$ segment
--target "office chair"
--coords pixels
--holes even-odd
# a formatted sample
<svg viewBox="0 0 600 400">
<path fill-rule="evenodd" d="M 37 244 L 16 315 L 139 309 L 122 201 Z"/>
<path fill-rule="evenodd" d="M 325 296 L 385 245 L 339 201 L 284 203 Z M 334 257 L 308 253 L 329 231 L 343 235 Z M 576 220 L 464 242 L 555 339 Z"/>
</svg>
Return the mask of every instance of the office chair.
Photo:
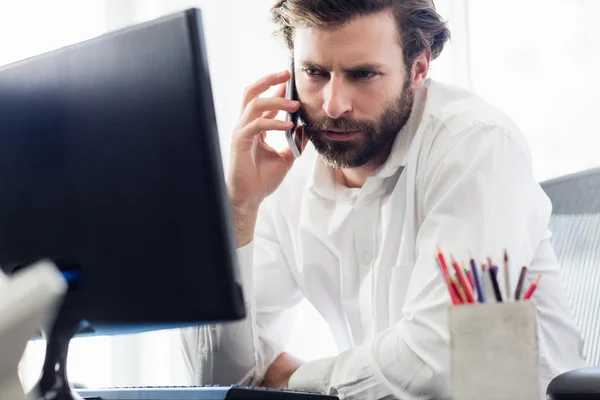
<svg viewBox="0 0 600 400">
<path fill-rule="evenodd" d="M 589 367 L 567 372 L 555 378 L 549 385 L 547 390 L 548 398 L 553 400 L 576 399 L 600 399 L 600 167 L 554 179 L 540 184 L 552 201 L 553 209 L 550 225 L 553 235 L 553 244 L 561 268 L 561 272 L 571 304 L 576 322 L 580 330 L 584 343 L 583 352 Z"/>
</svg>

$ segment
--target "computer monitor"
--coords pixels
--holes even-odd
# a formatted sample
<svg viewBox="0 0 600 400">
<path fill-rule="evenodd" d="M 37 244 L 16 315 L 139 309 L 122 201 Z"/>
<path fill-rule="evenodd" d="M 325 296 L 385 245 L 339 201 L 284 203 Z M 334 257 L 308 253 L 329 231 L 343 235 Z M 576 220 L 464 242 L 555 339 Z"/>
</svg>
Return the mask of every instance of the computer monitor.
<svg viewBox="0 0 600 400">
<path fill-rule="evenodd" d="M 71 284 L 48 340 L 43 386 L 56 385 L 56 369 L 63 369 L 69 339 L 86 325 L 92 333 L 112 334 L 241 319 L 245 314 L 223 171 L 200 10 L 190 9 L 41 55 L 0 68 L 0 266 L 7 273 L 44 258 L 54 261 Z"/>
</svg>

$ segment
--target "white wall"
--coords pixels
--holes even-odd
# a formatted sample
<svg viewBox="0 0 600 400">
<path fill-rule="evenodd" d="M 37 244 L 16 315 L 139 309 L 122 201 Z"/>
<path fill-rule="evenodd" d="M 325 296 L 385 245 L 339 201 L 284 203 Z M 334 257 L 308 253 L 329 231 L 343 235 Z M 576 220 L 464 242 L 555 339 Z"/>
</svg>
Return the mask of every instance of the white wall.
<svg viewBox="0 0 600 400">
<path fill-rule="evenodd" d="M 0 4 L 0 65 L 5 64 L 99 35 L 105 32 L 105 5 L 104 0 L 88 0 L 84 2 L 77 0 L 55 0 L 51 1 L 37 0 L 20 0 L 16 1 L 2 0 Z"/>
<path fill-rule="evenodd" d="M 600 32 L 597 28 L 597 17 L 600 13 L 600 0 L 506 0 L 502 1 L 470 1 L 470 19 L 471 67 L 474 90 L 502 109 L 514 119 L 523 130 L 532 149 L 535 174 L 540 180 L 600 165 L 600 157 L 596 156 L 600 145 L 600 120 L 596 118 L 600 97 Z"/>
</svg>

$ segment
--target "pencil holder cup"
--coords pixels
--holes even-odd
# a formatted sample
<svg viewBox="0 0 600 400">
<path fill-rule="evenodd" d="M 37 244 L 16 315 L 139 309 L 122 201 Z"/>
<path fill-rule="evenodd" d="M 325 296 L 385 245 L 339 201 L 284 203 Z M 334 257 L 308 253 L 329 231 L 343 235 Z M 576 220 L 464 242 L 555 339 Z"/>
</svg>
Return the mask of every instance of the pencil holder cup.
<svg viewBox="0 0 600 400">
<path fill-rule="evenodd" d="M 491 303 L 469 304 L 451 307 L 449 311 L 449 317 L 451 344 L 451 379 L 453 400 L 535 400 L 540 399 L 538 371 L 539 366 L 536 315 L 533 303 L 528 301 L 505 303 Z"/>
</svg>

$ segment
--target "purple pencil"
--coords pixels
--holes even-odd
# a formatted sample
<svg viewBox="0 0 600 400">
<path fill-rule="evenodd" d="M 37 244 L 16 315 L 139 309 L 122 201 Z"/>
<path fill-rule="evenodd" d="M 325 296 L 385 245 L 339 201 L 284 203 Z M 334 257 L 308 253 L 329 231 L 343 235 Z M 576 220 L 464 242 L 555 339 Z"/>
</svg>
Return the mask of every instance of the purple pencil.
<svg viewBox="0 0 600 400">
<path fill-rule="evenodd" d="M 486 297 L 478 270 L 477 266 L 471 252 L 469 252 L 471 271 L 472 269 L 473 279 L 474 283 L 477 294 L 477 299 L 479 303 L 483 303 L 487 301 Z"/>
</svg>

